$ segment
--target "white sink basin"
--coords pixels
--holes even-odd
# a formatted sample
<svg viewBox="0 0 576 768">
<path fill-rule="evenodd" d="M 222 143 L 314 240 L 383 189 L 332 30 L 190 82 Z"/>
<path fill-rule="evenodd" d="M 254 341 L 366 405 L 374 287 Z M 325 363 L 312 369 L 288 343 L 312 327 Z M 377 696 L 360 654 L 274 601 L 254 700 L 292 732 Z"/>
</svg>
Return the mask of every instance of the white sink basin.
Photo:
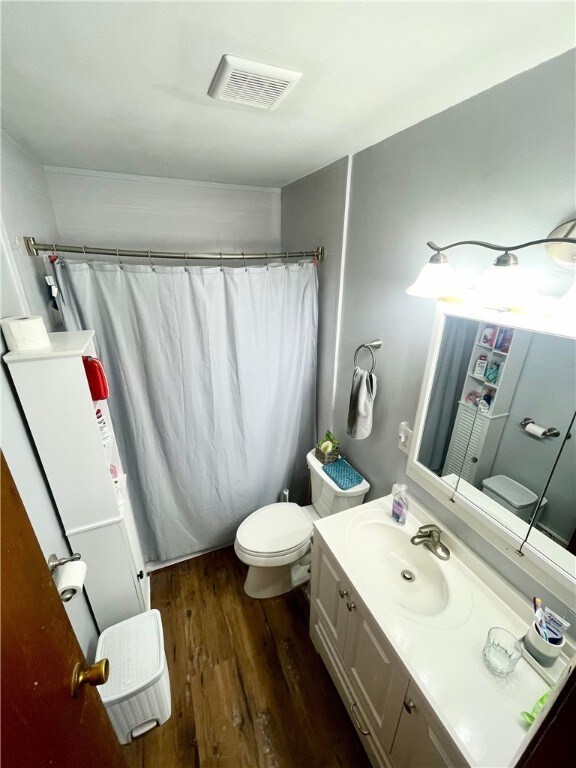
<svg viewBox="0 0 576 768">
<path fill-rule="evenodd" d="M 380 584 L 384 593 L 402 606 L 416 613 L 426 615 L 435 615 L 446 609 L 449 598 L 449 591 L 445 574 L 441 568 L 442 562 L 424 545 L 413 545 L 405 531 L 380 522 L 367 521 L 358 525 L 353 532 L 350 542 L 351 556 L 359 558 L 365 568 L 367 577 Z"/>
<path fill-rule="evenodd" d="M 364 589 L 377 590 L 381 599 L 390 601 L 392 610 L 397 609 L 405 616 L 419 623 L 434 624 L 440 627 L 452 627 L 463 623 L 468 617 L 472 609 L 471 591 L 464 572 L 452 556 L 448 561 L 441 561 L 425 544 L 413 545 L 410 540 L 416 530 L 402 528 L 392 521 L 360 514 L 350 522 L 347 538 L 348 555 L 354 575 L 354 581 L 362 585 Z"/>
</svg>

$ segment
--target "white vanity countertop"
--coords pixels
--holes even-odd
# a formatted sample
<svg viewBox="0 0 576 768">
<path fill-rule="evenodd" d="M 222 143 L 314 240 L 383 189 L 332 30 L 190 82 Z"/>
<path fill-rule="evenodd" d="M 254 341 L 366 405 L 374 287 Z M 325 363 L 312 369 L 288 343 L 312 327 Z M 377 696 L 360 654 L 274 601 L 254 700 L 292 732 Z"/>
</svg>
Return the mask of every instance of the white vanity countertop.
<svg viewBox="0 0 576 768">
<path fill-rule="evenodd" d="M 492 673 L 484 663 L 482 652 L 488 630 L 494 626 L 501 626 L 520 638 L 524 635 L 532 617 L 530 601 L 523 598 L 446 530 L 442 537 L 453 555 L 445 564 L 429 552 L 446 574 L 449 587 L 458 574 L 468 585 L 463 595 L 458 596 L 459 605 L 451 621 L 438 616 L 422 616 L 405 612 L 387 595 L 386 584 L 371 583 L 365 566 L 350 550 L 352 525 L 360 519 L 384 521 L 399 529 L 390 516 L 392 496 L 388 496 L 317 521 L 315 525 L 339 562 L 355 591 L 379 624 L 415 681 L 471 766 L 482 768 L 503 768 L 511 765 L 529 730 L 520 715 L 521 710 L 531 711 L 535 703 L 551 687 L 523 657 L 511 675 L 502 678 Z M 410 498 L 410 508 L 403 531 L 411 537 L 422 524 L 436 521 Z M 565 659 L 556 661 L 553 673 L 556 677 L 566 665 Z"/>
</svg>

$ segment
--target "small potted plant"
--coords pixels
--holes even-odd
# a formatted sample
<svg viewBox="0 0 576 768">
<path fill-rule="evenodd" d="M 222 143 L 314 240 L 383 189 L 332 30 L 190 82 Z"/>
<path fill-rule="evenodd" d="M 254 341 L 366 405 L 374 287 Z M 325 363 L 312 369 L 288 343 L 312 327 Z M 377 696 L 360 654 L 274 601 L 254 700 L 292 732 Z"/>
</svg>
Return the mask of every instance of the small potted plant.
<svg viewBox="0 0 576 768">
<path fill-rule="evenodd" d="M 330 431 L 327 431 L 324 436 L 315 447 L 315 457 L 323 464 L 328 464 L 338 459 L 340 454 L 339 447 L 339 441 L 334 437 Z"/>
</svg>

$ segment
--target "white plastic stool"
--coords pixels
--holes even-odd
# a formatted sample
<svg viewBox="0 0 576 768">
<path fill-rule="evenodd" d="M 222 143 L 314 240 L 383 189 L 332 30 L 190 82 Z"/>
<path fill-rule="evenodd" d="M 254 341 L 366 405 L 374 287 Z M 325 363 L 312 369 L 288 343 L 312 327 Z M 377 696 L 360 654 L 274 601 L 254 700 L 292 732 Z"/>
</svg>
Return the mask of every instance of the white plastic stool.
<svg viewBox="0 0 576 768">
<path fill-rule="evenodd" d="M 133 737 L 138 736 L 169 719 L 171 712 L 170 682 L 165 654 L 161 617 L 158 610 L 152 609 L 105 629 L 102 633 L 97 644 L 96 659 L 108 658 L 111 667 L 108 682 L 98 688 L 121 745 L 129 743 Z"/>
</svg>

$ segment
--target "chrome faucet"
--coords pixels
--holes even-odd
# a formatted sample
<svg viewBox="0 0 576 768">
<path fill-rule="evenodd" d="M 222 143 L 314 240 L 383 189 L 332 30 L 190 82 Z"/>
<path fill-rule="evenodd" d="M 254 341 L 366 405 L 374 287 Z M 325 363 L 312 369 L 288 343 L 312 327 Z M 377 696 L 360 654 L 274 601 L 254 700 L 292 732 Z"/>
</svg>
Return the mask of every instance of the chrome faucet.
<svg viewBox="0 0 576 768">
<path fill-rule="evenodd" d="M 435 524 L 428 524 L 420 527 L 415 535 L 411 539 L 411 544 L 416 545 L 425 544 L 440 560 L 448 560 L 450 557 L 450 552 L 444 543 L 440 541 L 441 531 Z"/>
</svg>

